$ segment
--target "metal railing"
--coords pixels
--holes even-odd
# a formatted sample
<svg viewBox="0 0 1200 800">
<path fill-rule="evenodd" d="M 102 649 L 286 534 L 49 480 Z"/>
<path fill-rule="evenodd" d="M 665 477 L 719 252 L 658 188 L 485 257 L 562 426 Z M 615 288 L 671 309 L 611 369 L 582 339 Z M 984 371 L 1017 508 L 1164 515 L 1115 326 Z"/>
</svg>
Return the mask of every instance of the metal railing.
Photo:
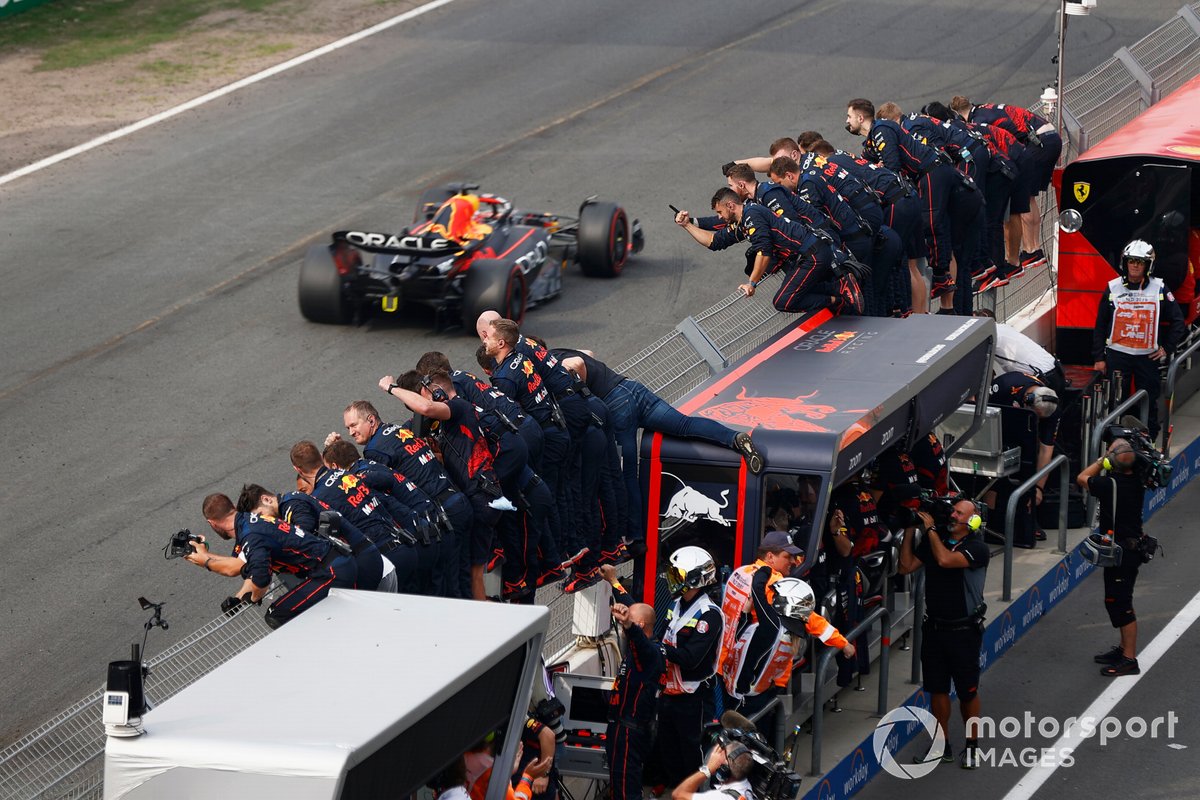
<svg viewBox="0 0 1200 800">
<path fill-rule="evenodd" d="M 1028 492 L 1035 488 L 1040 480 L 1056 469 L 1059 473 L 1058 540 L 1057 552 L 1065 553 L 1067 541 L 1067 497 L 1069 482 L 1069 460 L 1065 455 L 1059 454 L 1019 486 L 1009 498 L 1006 507 L 1004 534 L 1005 534 L 1003 579 L 1001 599 L 1004 603 L 1011 601 L 1015 521 L 1018 505 Z"/>
<path fill-rule="evenodd" d="M 1085 466 L 1099 458 L 1102 451 L 1102 440 L 1105 429 L 1110 425 L 1118 421 L 1123 414 L 1137 404 L 1139 411 L 1139 418 L 1143 425 L 1148 424 L 1149 412 L 1149 398 L 1146 390 L 1139 390 L 1118 405 L 1105 417 L 1098 423 L 1092 431 L 1083 463 Z M 1086 515 L 1089 525 L 1095 517 L 1097 502 L 1095 498 L 1089 495 L 1087 500 Z"/>
<path fill-rule="evenodd" d="M 0 752 L 0 798 L 48 797 L 65 798 L 98 796 L 102 787 L 103 757 L 105 736 L 102 722 L 101 687 Z M 242 605 L 229 616 L 222 615 L 146 662 L 150 670 L 145 683 L 145 694 L 155 705 L 162 702 L 270 632 L 263 622 L 260 614 L 251 612 L 251 605 Z M 282 588 L 277 582 L 263 599 L 269 604 L 281 593 Z"/>
<path fill-rule="evenodd" d="M 923 641 L 923 623 L 925 615 L 925 592 L 926 576 L 923 567 L 909 574 L 913 577 L 910 592 L 914 604 L 913 625 L 911 635 L 911 683 L 918 685 L 922 683 L 922 668 L 920 654 Z"/>
<path fill-rule="evenodd" d="M 1065 158 L 1070 161 L 1131 120 L 1161 98 L 1165 97 L 1200 72 L 1200 1 L 1182 7 L 1173 18 L 1135 44 L 1120 50 L 1111 58 L 1059 91 L 1063 104 Z"/>
<path fill-rule="evenodd" d="M 843 636 L 851 643 L 869 630 L 877 619 L 881 625 L 881 640 L 879 664 L 879 679 L 877 703 L 877 714 L 881 716 L 887 712 L 888 697 L 890 638 L 892 612 L 886 606 L 880 605 Z M 829 664 L 840 651 L 832 648 L 825 648 L 816 661 L 814 675 L 811 757 L 809 774 L 814 777 L 821 774 L 821 765 L 823 730 L 824 678 Z M 796 737 L 790 762 L 795 766 L 799 761 L 800 737 Z"/>
<path fill-rule="evenodd" d="M 1200 335 L 1180 353 L 1174 357 L 1168 369 L 1166 381 L 1166 400 L 1162 430 L 1162 451 L 1165 456 L 1170 457 L 1170 439 L 1173 427 L 1171 422 L 1176 386 L 1181 368 L 1185 370 L 1190 370 L 1190 359 L 1200 347 Z M 1189 364 L 1185 367 L 1181 365 Z"/>
</svg>

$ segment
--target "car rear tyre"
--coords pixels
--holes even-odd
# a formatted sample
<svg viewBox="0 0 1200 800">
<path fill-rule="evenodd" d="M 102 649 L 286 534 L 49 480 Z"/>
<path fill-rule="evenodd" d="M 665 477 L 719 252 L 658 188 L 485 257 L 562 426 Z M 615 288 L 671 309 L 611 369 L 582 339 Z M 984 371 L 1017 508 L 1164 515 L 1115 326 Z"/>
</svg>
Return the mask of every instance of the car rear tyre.
<svg viewBox="0 0 1200 800">
<path fill-rule="evenodd" d="M 337 259 L 345 259 L 344 269 L 350 270 L 360 258 L 357 252 L 342 242 L 340 246 L 316 245 L 309 248 L 301 268 L 298 285 L 298 296 L 301 313 L 307 319 L 313 322 L 325 324 L 348 324 L 352 317 L 352 308 L 345 295 L 342 273 L 338 269 Z"/>
<path fill-rule="evenodd" d="M 578 259 L 585 276 L 612 278 L 620 275 L 628 258 L 630 235 L 630 227 L 625 211 L 613 203 L 590 203 L 581 208 L 578 231 Z"/>
<path fill-rule="evenodd" d="M 470 333 L 474 335 L 476 321 L 481 313 L 487 310 L 496 310 L 504 317 L 521 323 L 526 309 L 528 290 L 526 276 L 516 263 L 495 259 L 479 259 L 472 262 L 464 278 L 462 310 L 463 327 Z"/>
</svg>

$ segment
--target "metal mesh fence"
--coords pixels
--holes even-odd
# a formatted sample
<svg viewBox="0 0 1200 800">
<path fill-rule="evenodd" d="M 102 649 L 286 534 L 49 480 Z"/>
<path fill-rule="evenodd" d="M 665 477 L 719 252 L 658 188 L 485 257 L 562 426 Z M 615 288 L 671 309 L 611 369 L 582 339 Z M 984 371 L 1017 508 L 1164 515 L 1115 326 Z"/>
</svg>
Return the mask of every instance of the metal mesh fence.
<svg viewBox="0 0 1200 800">
<path fill-rule="evenodd" d="M 98 798 L 102 795 L 104 734 L 101 718 L 102 689 L 96 691 L 0 752 L 0 800 L 44 798 Z M 148 662 L 151 672 L 146 685 L 147 697 L 160 703 L 268 634 L 259 612 L 245 609 L 229 617 L 222 616 Z M 1147 107 L 1142 88 L 1119 59 L 1111 59 L 1069 85 L 1062 93 L 1065 107 L 1079 124 L 1064 141 L 1064 157 L 1067 162 L 1135 117 Z M 688 320 L 726 364 L 739 359 L 787 325 L 793 317 L 775 312 L 769 300 L 778 277 L 771 277 L 753 299 L 735 293 Z M 677 401 L 713 374 L 708 360 L 692 344 L 681 326 L 617 368 L 671 402 Z M 1161 98 L 1200 72 L 1200 37 L 1184 15 L 1200 13 L 1199 1 L 1129 49 L 1150 75 Z M 1056 276 L 1053 266 L 1046 266 L 980 301 L 993 304 L 998 319 L 1004 320 L 1053 290 Z M 550 608 L 551 616 L 546 642 L 547 653 L 559 652 L 572 641 L 572 603 L 553 586 L 538 591 L 537 600 Z M 1044 251 L 1055 253 L 1057 209 L 1052 191 L 1039 197 Z M 280 589 L 277 585 L 268 596 L 268 603 Z"/>
</svg>

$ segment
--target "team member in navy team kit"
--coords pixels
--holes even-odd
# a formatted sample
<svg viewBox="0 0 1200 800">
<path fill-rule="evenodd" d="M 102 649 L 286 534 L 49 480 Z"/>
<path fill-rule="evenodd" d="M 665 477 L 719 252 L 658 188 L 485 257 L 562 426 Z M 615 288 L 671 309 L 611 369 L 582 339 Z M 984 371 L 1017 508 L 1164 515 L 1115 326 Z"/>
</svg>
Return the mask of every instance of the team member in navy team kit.
<svg viewBox="0 0 1200 800">
<path fill-rule="evenodd" d="M 267 593 L 274 573 L 285 572 L 296 576 L 301 582 L 273 603 L 267 610 L 265 621 L 272 628 L 278 627 L 314 605 L 326 596 L 331 588 L 357 588 L 357 564 L 352 556 L 342 554 L 327 541 L 312 535 L 300 535 L 288 523 L 255 514 L 237 512 L 232 500 L 224 494 L 210 494 L 203 500 L 202 513 L 213 531 L 223 538 L 235 540 L 234 556 L 212 555 L 204 542 L 193 543 L 193 551 L 186 559 L 217 574 L 244 578 L 243 584 L 234 596 L 258 603 Z"/>
<path fill-rule="evenodd" d="M 564 588 L 568 593 L 584 587 L 600 579 L 596 572 L 599 542 L 596 538 L 601 526 L 599 518 L 599 481 L 593 480 L 594 474 L 588 473 L 588 484 L 584 485 L 585 471 L 581 467 L 581 458 L 590 436 L 589 430 L 603 423 L 589 413 L 587 401 L 576 389 L 574 380 L 542 342 L 524 335 L 515 321 L 495 318 L 490 325 L 490 334 L 510 343 L 514 351 L 525 355 L 538 373 L 566 422 L 570 448 L 558 492 L 563 531 L 570 560 L 578 558 L 574 575 Z"/>
<path fill-rule="evenodd" d="M 541 429 L 517 404 L 501 392 L 467 372 L 452 369 L 448 358 L 440 352 L 430 351 L 423 355 L 416 365 L 416 372 L 423 376 L 445 371 L 453 383 L 455 395 L 472 403 L 479 413 L 480 427 L 487 438 L 493 457 L 494 468 L 505 494 L 520 510 L 519 515 L 502 515 L 499 532 L 505 556 L 503 571 L 507 594 L 517 598 L 540 585 L 535 552 L 540 546 L 555 566 L 561 562 L 556 544 L 550 535 L 548 519 L 555 501 L 545 483 L 530 465 L 535 463 L 521 430 L 532 426 L 540 449 Z"/>
<path fill-rule="evenodd" d="M 918 141 L 935 149 L 943 161 L 949 161 L 964 178 L 953 186 L 949 205 L 952 249 L 957 267 L 954 313 L 969 315 L 973 309 L 973 287 L 979 285 L 996 270 L 987 255 L 983 189 L 990 163 L 990 154 L 987 147 L 967 132 L 921 114 L 904 114 L 896 103 L 887 102 L 877 110 L 877 118 L 895 122 Z"/>
<path fill-rule="evenodd" d="M 612 800 L 642 800 L 643 767 L 651 752 L 654 720 L 656 716 L 659 695 L 662 690 L 666 666 L 661 646 L 651 638 L 655 619 L 653 608 L 644 604 L 627 605 L 618 602 L 612 606 L 612 616 L 624 629 L 627 640 L 627 651 L 618 670 L 610 696 L 609 717 L 606 739 Z"/>
<path fill-rule="evenodd" d="M 942 127 L 959 130 L 976 139 L 979 144 L 971 149 L 973 163 L 979 167 L 972 175 L 983 192 L 985 227 L 983 236 L 985 253 L 993 272 L 982 279 L 974 289 L 977 293 L 1001 286 L 1020 276 L 1022 269 L 1010 263 L 1006 256 L 1005 218 L 1013 201 L 1014 191 L 1021 195 L 1020 206 L 1027 209 L 1029 190 L 1018 185 L 1019 171 L 1015 158 L 1023 158 L 1024 149 L 1014 137 L 1001 129 L 969 123 L 941 103 L 933 100 L 921 110 L 930 117 L 942 121 Z M 1029 180 L 1032 180 L 1032 161 L 1025 159 L 1029 166 Z M 986 147 L 986 168 L 980 159 Z"/>
<path fill-rule="evenodd" d="M 743 201 L 752 201 L 764 206 L 776 216 L 799 221 L 829 236 L 835 244 L 840 242 L 839 225 L 824 209 L 796 191 L 796 186 L 783 186 L 777 182 L 757 180 L 753 170 L 749 165 L 736 162 L 723 166 L 727 184 Z M 707 230 L 716 230 L 726 227 L 726 221 L 719 216 L 697 219 L 697 225 Z"/>
<path fill-rule="evenodd" d="M 1030 151 L 1033 164 L 1033 174 L 1031 183 L 1029 212 L 1021 218 L 1023 248 L 1020 252 L 1018 264 L 1022 269 L 1031 269 L 1047 262 L 1040 244 L 1040 232 L 1041 216 L 1035 199 L 1038 194 L 1047 190 L 1062 150 L 1063 142 L 1054 125 L 1039 115 L 1018 106 L 989 103 L 974 105 L 965 96 L 955 96 L 949 107 L 969 122 L 1000 127 L 1012 134 Z"/>
<path fill-rule="evenodd" d="M 647 518 L 638 477 L 637 435 L 640 429 L 685 438 L 694 438 L 736 451 L 743 457 L 750 472 L 757 474 L 763 470 L 763 459 L 755 447 L 749 433 L 736 431 L 717 422 L 700 417 L 684 415 L 641 383 L 616 372 L 589 352 L 564 350 L 564 364 L 582 376 L 591 390 L 607 407 L 620 451 L 627 495 L 629 527 L 627 537 L 630 542 L 643 540 Z"/>
<path fill-rule="evenodd" d="M 801 192 L 821 191 L 837 201 L 829 208 L 838 222 L 838 232 L 845 248 L 871 269 L 871 280 L 863 285 L 867 313 L 872 316 L 885 316 L 890 309 L 890 285 L 901 263 L 903 245 L 898 235 L 883 223 L 882 209 L 873 192 L 846 171 L 814 154 L 804 155 L 804 167 L 788 156 L 777 156 L 771 163 L 767 174 L 783 187 Z M 855 204 L 843 199 L 839 186 L 857 197 Z"/>
<path fill-rule="evenodd" d="M 894 122 L 875 118 L 875 107 L 869 100 L 858 98 L 848 103 L 846 127 L 848 132 L 865 137 L 863 152 L 867 160 L 879 162 L 893 171 L 905 174 L 914 184 L 921 199 L 923 221 L 926 226 L 930 251 L 930 264 L 933 275 L 930 298 L 939 298 L 942 309 L 952 309 L 955 283 L 951 270 L 952 250 L 950 205 L 954 202 L 954 191 L 961 183 L 960 176 L 951 165 L 940 158 L 936 150 L 920 142 Z"/>
<path fill-rule="evenodd" d="M 256 514 L 284 521 L 298 531 L 308 534 L 318 531 L 323 514 L 334 522 L 336 527 L 332 532 L 352 547 L 358 571 L 358 588 L 387 592 L 396 592 L 399 586 L 396 570 L 392 562 L 385 558 L 377 547 L 371 547 L 369 538 L 342 515 L 325 503 L 306 493 L 297 491 L 279 495 L 257 484 L 244 485 L 236 504 L 236 511 Z"/>
<path fill-rule="evenodd" d="M 381 500 L 393 518 L 416 537 L 417 568 L 409 588 L 401 587 L 400 591 L 430 596 L 446 596 L 444 573 L 448 570 L 443 561 L 451 557 L 449 547 L 454 541 L 452 532 L 444 531 L 438 510 L 431 498 L 403 474 L 384 465 L 361 457 L 355 445 L 347 441 L 339 439 L 326 446 L 321 455 L 326 465 L 335 470 L 345 470 L 363 481 Z"/>
<path fill-rule="evenodd" d="M 458 552 L 459 542 L 469 542 L 472 522 L 471 504 L 463 494 L 456 489 L 430 447 L 409 428 L 395 423 L 383 425 L 379 413 L 369 401 L 359 400 L 349 405 L 344 411 L 343 420 L 351 439 L 363 448 L 363 457 L 392 468 L 407 476 L 433 500 L 437 512 L 443 519 L 443 544 L 447 552 Z M 443 587 L 448 597 L 462 596 L 458 582 L 447 582 Z M 340 434 L 334 432 L 325 438 L 326 447 L 341 438 Z"/>
<path fill-rule="evenodd" d="M 385 508 L 376 494 L 357 477 L 341 470 L 333 470 L 326 466 L 315 443 L 302 440 L 293 446 L 290 453 L 291 463 L 303 482 L 311 487 L 309 494 L 339 513 L 370 539 L 375 545 L 395 566 L 400 584 L 409 592 L 414 586 L 418 560 L 414 547 L 417 539 L 401 527 Z"/>
<path fill-rule="evenodd" d="M 570 464 L 571 442 L 566 420 L 530 358 L 514 349 L 517 336 L 505 325 L 503 333 L 498 333 L 495 326 L 503 320 L 495 320 L 487 325 L 485 346 L 487 354 L 494 364 L 491 379 L 492 385 L 517 402 L 541 426 L 543 435 L 543 451 L 538 473 L 546 483 L 555 501 L 548 520 L 553 540 L 560 548 L 569 543 L 563 530 L 572 518 L 571 509 L 565 507 L 563 487 Z M 539 554 L 543 573 L 558 569 L 561 565 L 549 563 L 545 552 Z M 584 554 L 577 550 L 569 554 L 567 566 L 574 566 Z"/>
<path fill-rule="evenodd" d="M 712 207 L 727 225 L 719 231 L 707 231 L 692 222 L 689 212 L 679 211 L 675 220 L 695 241 L 711 250 L 723 250 L 738 242 L 749 240 L 755 259 L 749 282 L 738 287 L 748 298 L 770 269 L 784 271 L 784 280 L 772 301 L 776 310 L 787 312 L 800 312 L 827 309 L 834 313 L 862 313 L 862 297 L 854 277 L 850 275 L 836 276 L 833 269 L 834 249 L 828 238 L 807 225 L 784 216 L 777 217 L 761 204 L 742 201 L 734 191 L 726 187 L 717 191 L 712 200 Z"/>
<path fill-rule="evenodd" d="M 457 396 L 447 373 L 439 372 L 424 379 L 413 370 L 402 376 L 400 381 L 388 374 L 379 380 L 380 388 L 403 403 L 413 413 L 435 422 L 435 435 L 440 445 L 445 467 L 458 487 L 466 494 L 472 506 L 473 521 L 469 540 L 459 543 L 459 569 L 464 595 L 479 600 L 486 599 L 483 580 L 485 568 L 492 555 L 500 511 L 497 502 L 502 496 L 502 490 L 495 474 L 491 453 L 479 425 L 478 414 L 471 403 Z"/>
<path fill-rule="evenodd" d="M 907 180 L 883 166 L 837 149 L 814 132 L 805 132 L 816 138 L 806 145 L 795 145 L 801 149 L 824 158 L 855 176 L 872 190 L 879 200 L 885 225 L 896 233 L 903 247 L 903 254 L 908 263 L 907 279 L 893 279 L 893 296 L 890 306 L 891 310 L 903 312 L 911 309 L 923 314 L 928 308 L 925 283 L 917 261 L 926 254 L 918 194 Z M 793 140 L 779 140 L 789 144 Z M 886 256 L 879 259 L 886 264 Z"/>
<path fill-rule="evenodd" d="M 1035 376 L 1019 372 L 1008 372 L 996 377 L 991 387 L 989 405 L 1019 408 L 1033 412 L 1037 420 L 1036 455 L 1027 453 L 1022 463 L 1036 462 L 1033 469 L 1026 468 L 1017 474 L 996 482 L 995 508 L 1006 508 L 1009 499 L 1018 484 L 1048 464 L 1053 457 L 1058 427 L 1062 416 L 1057 394 Z M 1020 504 L 1014 534 L 1014 545 L 1026 549 L 1034 547 L 1037 540 L 1045 539 L 1045 534 L 1038 528 L 1034 516 L 1034 505 L 1040 505 L 1044 496 L 1044 488 L 1050 475 L 1044 475 L 1038 483 L 1033 496 L 1027 495 Z M 1004 426 L 1005 448 L 1020 446 L 1020 436 L 1011 432 L 1011 427 Z"/>
<path fill-rule="evenodd" d="M 565 358 L 571 357 L 576 364 L 582 354 L 572 349 L 553 348 L 549 352 L 572 377 L 576 391 L 586 403 L 594 424 L 588 427 L 580 448 L 579 466 L 584 497 L 596 496 L 598 504 L 596 512 L 589 514 L 585 520 L 592 527 L 586 531 L 588 545 L 597 554 L 596 565 L 615 563 L 623 558 L 624 550 L 623 538 L 628 525 L 628 511 L 615 433 L 607 406 L 592 391 L 584 374 L 565 365 Z"/>
</svg>

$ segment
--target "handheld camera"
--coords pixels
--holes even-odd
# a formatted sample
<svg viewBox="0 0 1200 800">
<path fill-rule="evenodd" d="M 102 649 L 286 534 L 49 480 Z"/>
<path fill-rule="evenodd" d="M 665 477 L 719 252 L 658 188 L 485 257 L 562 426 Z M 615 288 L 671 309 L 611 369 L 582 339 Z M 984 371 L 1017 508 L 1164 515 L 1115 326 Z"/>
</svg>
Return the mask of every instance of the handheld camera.
<svg viewBox="0 0 1200 800">
<path fill-rule="evenodd" d="M 189 556 L 194 550 L 193 543 L 204 542 L 203 537 L 193 533 L 188 529 L 183 529 L 173 534 L 163 549 L 164 555 L 167 560 Z"/>
</svg>

